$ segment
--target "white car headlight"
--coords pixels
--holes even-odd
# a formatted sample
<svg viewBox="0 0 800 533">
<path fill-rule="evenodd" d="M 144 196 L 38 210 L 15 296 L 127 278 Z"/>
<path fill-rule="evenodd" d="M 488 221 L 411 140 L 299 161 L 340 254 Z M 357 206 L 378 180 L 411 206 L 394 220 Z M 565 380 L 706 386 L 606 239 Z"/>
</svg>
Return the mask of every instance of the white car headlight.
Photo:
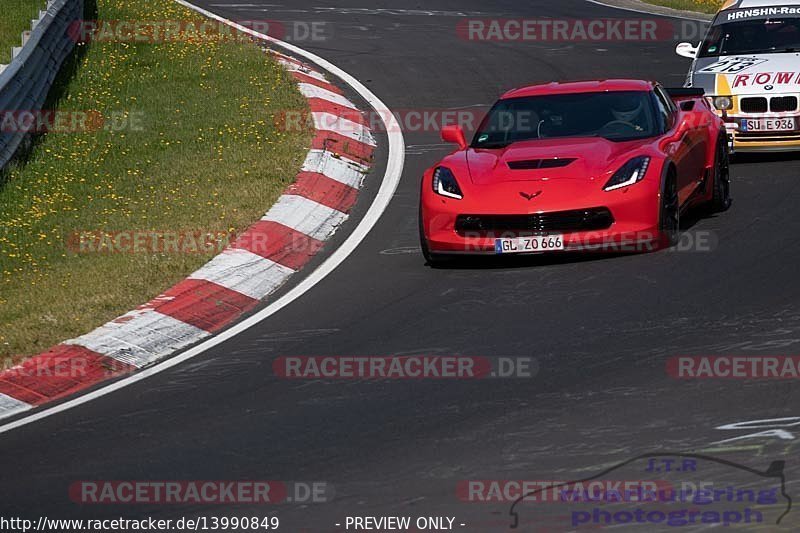
<svg viewBox="0 0 800 533">
<path fill-rule="evenodd" d="M 717 96 L 713 98 L 713 104 L 716 109 L 721 110 L 728 110 L 732 108 L 732 98 L 729 96 Z"/>
</svg>

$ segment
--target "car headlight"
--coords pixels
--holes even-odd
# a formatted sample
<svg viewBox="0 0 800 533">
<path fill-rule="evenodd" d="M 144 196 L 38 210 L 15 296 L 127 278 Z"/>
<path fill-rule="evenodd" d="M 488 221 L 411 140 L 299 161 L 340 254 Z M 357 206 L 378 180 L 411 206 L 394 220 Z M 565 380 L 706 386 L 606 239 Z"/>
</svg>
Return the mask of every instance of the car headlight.
<svg viewBox="0 0 800 533">
<path fill-rule="evenodd" d="M 649 165 L 650 157 L 644 156 L 640 156 L 632 159 L 623 165 L 611 178 L 604 187 L 604 191 L 610 191 L 629 186 L 643 179 Z"/>
<path fill-rule="evenodd" d="M 731 97 L 727 96 L 718 96 L 713 98 L 713 103 L 714 107 L 719 110 L 728 110 L 732 108 L 732 101 Z"/>
<path fill-rule="evenodd" d="M 463 194 L 451 170 L 445 167 L 437 167 L 434 172 L 433 179 L 433 188 L 434 192 L 440 195 L 456 199 L 463 199 Z"/>
</svg>

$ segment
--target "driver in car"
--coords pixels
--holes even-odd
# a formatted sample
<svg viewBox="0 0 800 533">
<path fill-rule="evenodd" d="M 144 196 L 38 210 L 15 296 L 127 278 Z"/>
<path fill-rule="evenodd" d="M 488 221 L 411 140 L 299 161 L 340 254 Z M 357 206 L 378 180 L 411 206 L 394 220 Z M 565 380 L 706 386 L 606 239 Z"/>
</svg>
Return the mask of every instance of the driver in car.
<svg viewBox="0 0 800 533">
<path fill-rule="evenodd" d="M 638 132 L 644 131 L 643 123 L 646 119 L 644 112 L 645 99 L 634 99 L 624 96 L 620 96 L 610 107 L 611 112 L 613 119 L 606 124 L 606 128 L 612 128 L 619 125 L 626 125 Z"/>
</svg>

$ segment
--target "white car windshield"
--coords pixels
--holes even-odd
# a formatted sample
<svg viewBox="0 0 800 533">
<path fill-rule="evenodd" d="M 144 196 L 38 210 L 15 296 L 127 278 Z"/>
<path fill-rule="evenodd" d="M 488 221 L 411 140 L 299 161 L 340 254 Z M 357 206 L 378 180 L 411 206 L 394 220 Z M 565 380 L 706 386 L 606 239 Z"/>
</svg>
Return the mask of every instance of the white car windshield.
<svg viewBox="0 0 800 533">
<path fill-rule="evenodd" d="M 732 55 L 760 53 L 800 52 L 800 18 L 792 17 L 740 21 L 717 25 L 712 27 L 701 46 L 699 57 L 712 57 Z"/>
</svg>

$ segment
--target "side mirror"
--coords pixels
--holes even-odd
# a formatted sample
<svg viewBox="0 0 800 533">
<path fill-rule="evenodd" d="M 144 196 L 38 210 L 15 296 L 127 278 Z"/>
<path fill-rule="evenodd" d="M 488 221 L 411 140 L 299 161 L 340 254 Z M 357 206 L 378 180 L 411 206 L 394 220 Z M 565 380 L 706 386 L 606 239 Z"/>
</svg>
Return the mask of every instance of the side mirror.
<svg viewBox="0 0 800 533">
<path fill-rule="evenodd" d="M 675 49 L 676 54 L 680 56 L 690 58 L 695 59 L 699 50 L 699 43 L 696 47 L 688 42 L 682 42 L 677 45 Z"/>
<path fill-rule="evenodd" d="M 467 148 L 467 145 L 464 133 L 461 127 L 457 125 L 452 125 L 448 126 L 444 126 L 441 131 L 441 139 L 446 142 L 458 144 L 459 148 L 463 150 Z"/>
</svg>

